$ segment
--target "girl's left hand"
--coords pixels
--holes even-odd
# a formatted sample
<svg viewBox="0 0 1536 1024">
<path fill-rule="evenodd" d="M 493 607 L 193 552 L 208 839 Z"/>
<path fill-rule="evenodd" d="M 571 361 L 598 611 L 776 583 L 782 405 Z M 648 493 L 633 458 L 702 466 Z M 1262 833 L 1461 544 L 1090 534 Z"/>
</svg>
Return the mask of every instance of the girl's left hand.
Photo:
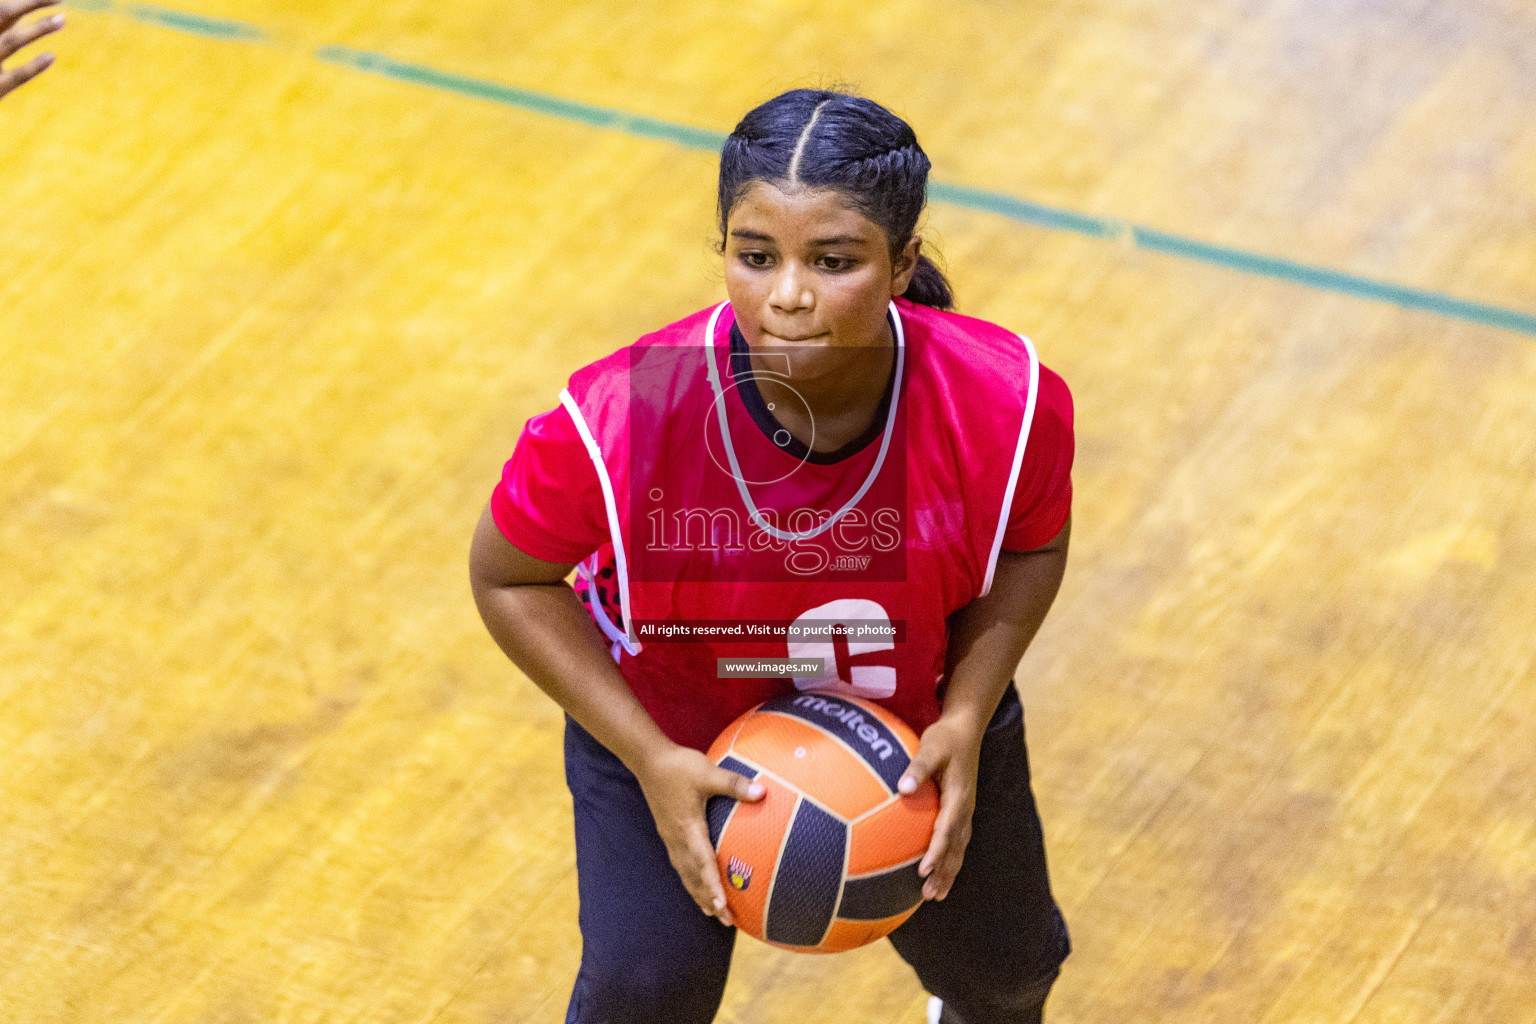
<svg viewBox="0 0 1536 1024">
<path fill-rule="evenodd" d="M 940 805 L 930 846 L 919 865 L 919 874 L 925 878 L 923 898 L 941 900 L 946 897 L 961 866 L 971 833 L 981 743 L 984 731 L 957 717 L 942 717 L 922 733 L 919 749 L 897 787 L 901 794 L 912 794 L 925 779 L 932 777 L 940 790 Z"/>
<path fill-rule="evenodd" d="M 0 3 L 0 64 L 34 41 L 61 28 L 65 20 L 61 14 L 35 20 L 27 25 L 19 25 L 21 17 L 38 10 L 58 5 L 59 0 L 11 0 Z M 20 66 L 7 69 L 0 68 L 0 98 L 42 72 L 54 62 L 53 53 L 45 53 Z"/>
</svg>

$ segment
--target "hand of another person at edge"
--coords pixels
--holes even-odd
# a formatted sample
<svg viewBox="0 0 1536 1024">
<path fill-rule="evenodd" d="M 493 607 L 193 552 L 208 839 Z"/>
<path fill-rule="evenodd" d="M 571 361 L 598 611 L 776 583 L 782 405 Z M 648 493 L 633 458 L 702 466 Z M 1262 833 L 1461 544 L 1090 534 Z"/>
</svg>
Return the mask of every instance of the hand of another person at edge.
<svg viewBox="0 0 1536 1024">
<path fill-rule="evenodd" d="M 922 733 L 918 752 L 897 787 L 901 794 L 913 794 L 925 779 L 932 777 L 940 790 L 940 805 L 930 846 L 919 864 L 919 874 L 924 878 L 923 893 L 925 899 L 942 900 L 947 896 L 960 869 L 971 834 L 972 815 L 975 808 L 977 777 L 983 732 L 955 718 L 941 718 Z"/>
<path fill-rule="evenodd" d="M 710 796 L 723 795 L 750 802 L 760 800 L 765 792 L 761 784 L 714 765 L 705 755 L 691 748 L 673 744 L 635 772 L 671 861 L 687 890 L 705 914 L 717 917 L 724 925 L 735 925 L 727 905 L 716 855 L 709 838 L 704 805 Z"/>
<path fill-rule="evenodd" d="M 18 67 L 4 69 L 4 62 L 20 50 L 40 38 L 61 28 L 64 21 L 63 16 L 58 14 L 35 20 L 25 25 L 20 24 L 21 17 L 46 7 L 56 6 L 59 0 L 12 0 L 0 3 L 0 98 L 38 75 L 54 62 L 53 54 L 45 53 Z"/>
</svg>

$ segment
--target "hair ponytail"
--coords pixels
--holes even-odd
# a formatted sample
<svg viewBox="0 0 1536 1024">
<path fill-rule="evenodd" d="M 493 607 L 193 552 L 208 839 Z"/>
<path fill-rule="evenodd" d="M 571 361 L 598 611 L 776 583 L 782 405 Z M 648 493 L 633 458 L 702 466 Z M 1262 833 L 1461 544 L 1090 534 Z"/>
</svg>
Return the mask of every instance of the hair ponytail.
<svg viewBox="0 0 1536 1024">
<path fill-rule="evenodd" d="M 912 302 L 922 305 L 944 310 L 952 309 L 954 304 L 951 286 L 945 275 L 934 262 L 924 255 L 919 254 L 917 267 L 902 296 Z"/>
<path fill-rule="evenodd" d="M 753 182 L 762 180 L 796 187 L 831 188 L 843 193 L 855 208 L 885 231 L 893 262 L 912 238 L 925 202 L 929 161 L 910 126 L 881 105 L 862 97 L 837 91 L 796 89 L 769 100 L 746 114 L 722 147 L 718 188 L 718 213 L 722 241 L 732 208 Z M 953 292 L 945 276 L 929 258 L 920 255 L 918 266 L 903 296 L 912 302 L 941 309 L 953 308 Z"/>
</svg>

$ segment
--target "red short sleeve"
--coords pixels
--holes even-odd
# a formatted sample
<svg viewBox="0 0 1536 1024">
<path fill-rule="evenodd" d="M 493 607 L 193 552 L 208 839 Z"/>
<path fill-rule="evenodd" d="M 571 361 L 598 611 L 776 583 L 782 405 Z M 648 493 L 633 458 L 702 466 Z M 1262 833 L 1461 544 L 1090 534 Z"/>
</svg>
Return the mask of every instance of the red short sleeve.
<svg viewBox="0 0 1536 1024">
<path fill-rule="evenodd" d="M 1070 392 L 1061 377 L 1041 366 L 1035 413 L 1018 479 L 1002 548 L 1011 551 L 1028 551 L 1045 545 L 1061 531 L 1070 516 L 1072 495 L 1071 470 L 1074 456 L 1073 409 Z"/>
<path fill-rule="evenodd" d="M 590 555 L 610 539 L 605 502 L 597 471 L 568 411 L 562 406 L 528 420 L 491 500 L 492 515 L 498 528 L 512 545 L 532 557 L 556 563 L 574 563 Z"/>
</svg>

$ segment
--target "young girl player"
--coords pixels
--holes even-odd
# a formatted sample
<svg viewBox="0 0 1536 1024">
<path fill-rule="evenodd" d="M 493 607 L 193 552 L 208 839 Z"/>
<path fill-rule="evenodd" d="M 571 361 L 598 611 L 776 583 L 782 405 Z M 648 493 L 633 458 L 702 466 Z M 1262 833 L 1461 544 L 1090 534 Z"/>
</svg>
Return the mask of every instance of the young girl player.
<svg viewBox="0 0 1536 1024">
<path fill-rule="evenodd" d="M 950 311 L 951 290 L 915 235 L 930 165 L 910 126 L 876 103 L 844 93 L 795 89 L 749 112 L 723 145 L 718 191 L 727 298 L 574 373 L 556 408 L 529 421 L 479 524 L 470 554 L 474 593 L 487 628 L 510 658 L 566 711 L 565 768 L 574 803 L 583 954 L 566 1021 L 589 1024 L 709 1022 L 724 990 L 735 934 L 704 818 L 710 795 L 759 800 L 762 787 L 711 763 L 702 752 L 728 723 L 758 702 L 797 688 L 830 690 L 876 700 L 914 726 L 922 743 L 899 790 L 932 776 L 942 793 L 935 833 L 920 866 L 926 901 L 890 938 L 931 994 L 930 1018 L 967 1024 L 1037 1021 L 1069 942 L 1050 890 L 1012 673 L 1051 605 L 1064 571 L 1070 529 L 1072 414 L 1068 389 L 1018 334 Z M 820 659 L 821 676 L 740 678 L 718 669 L 717 658 Z"/>
</svg>

